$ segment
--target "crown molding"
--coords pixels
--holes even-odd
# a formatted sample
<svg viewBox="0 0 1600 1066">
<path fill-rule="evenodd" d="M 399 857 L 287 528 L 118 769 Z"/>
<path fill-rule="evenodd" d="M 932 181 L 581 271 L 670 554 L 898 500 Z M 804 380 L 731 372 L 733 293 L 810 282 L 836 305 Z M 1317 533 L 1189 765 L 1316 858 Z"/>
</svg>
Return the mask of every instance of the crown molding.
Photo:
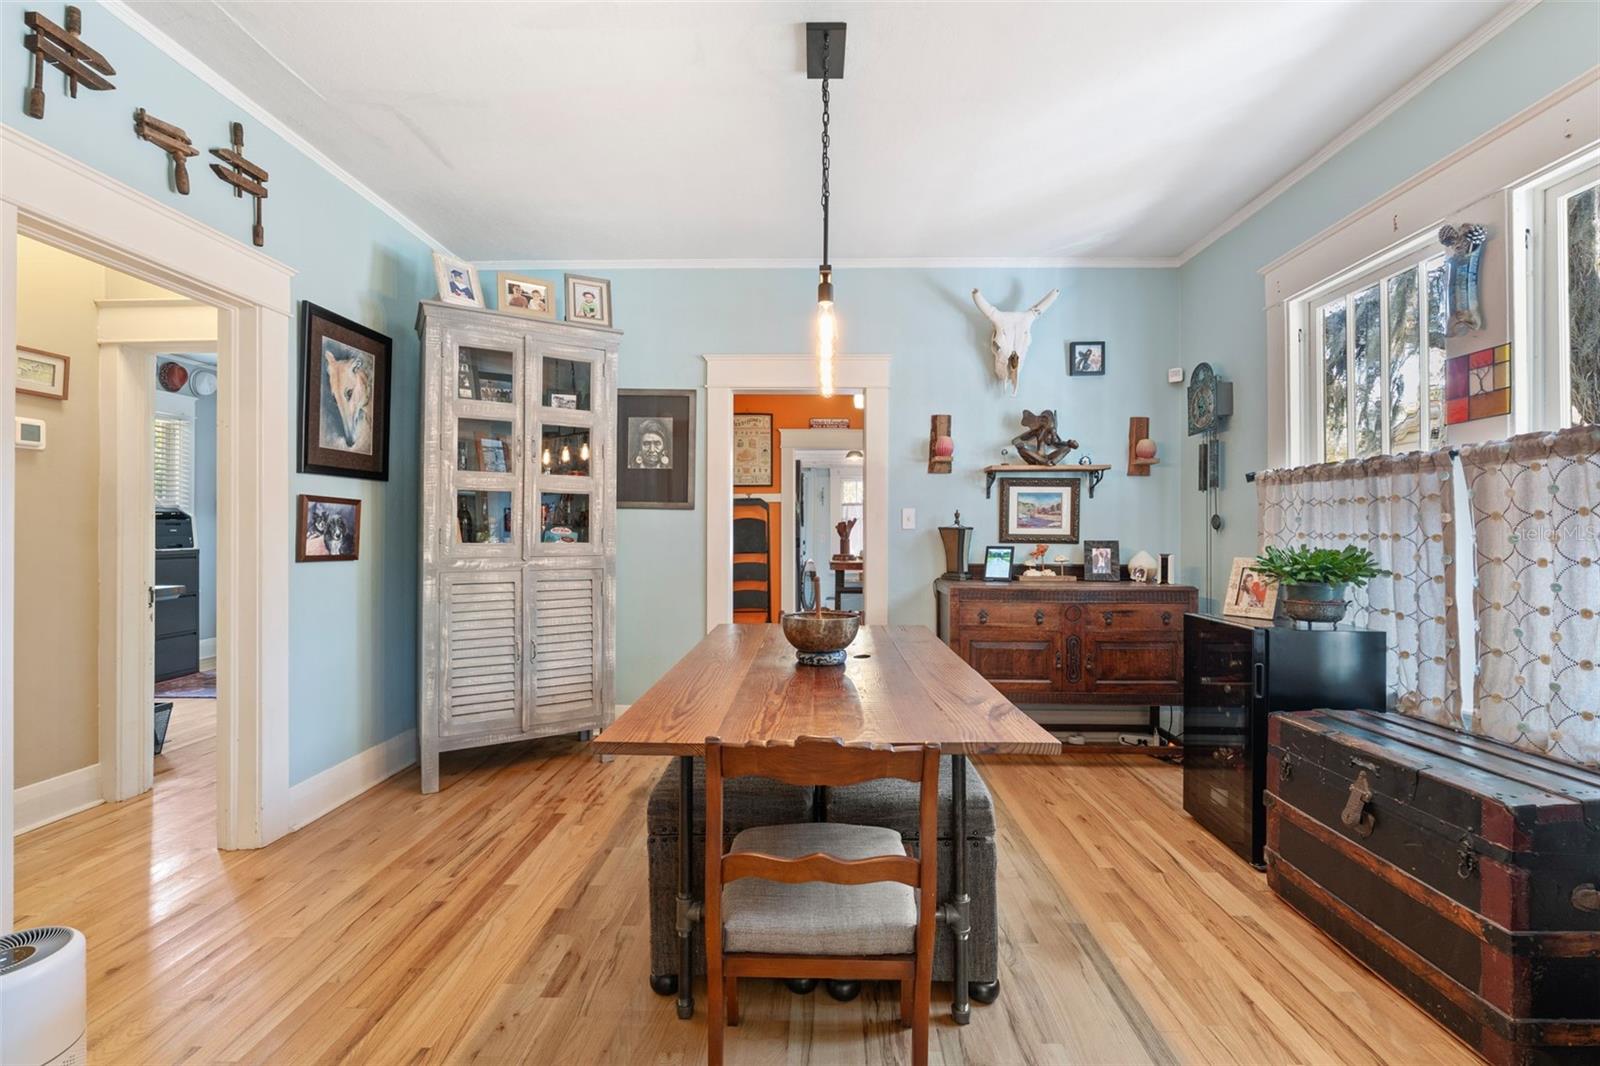
<svg viewBox="0 0 1600 1066">
<path fill-rule="evenodd" d="M 102 7 L 208 86 L 287 143 L 431 248 L 451 254 L 443 244 L 369 187 L 332 160 L 198 57 L 131 8 L 124 0 L 101 0 Z"/>
<path fill-rule="evenodd" d="M 1176 258 L 1057 257 L 1053 258 L 910 257 L 888 258 L 833 259 L 833 270 L 850 269 L 1164 269 L 1180 266 Z M 668 259 L 560 259 L 488 260 L 471 262 L 474 268 L 481 271 L 552 270 L 609 270 L 646 269 L 679 270 L 751 269 L 798 269 L 817 271 L 817 259 L 741 258 Z"/>
<path fill-rule="evenodd" d="M 1540 0 L 1515 0 L 1368 113 L 1359 119 L 1308 159 L 1227 218 L 1174 260 L 1175 265 L 1182 266 L 1249 219 L 1381 122 L 1536 6 Z"/>
</svg>

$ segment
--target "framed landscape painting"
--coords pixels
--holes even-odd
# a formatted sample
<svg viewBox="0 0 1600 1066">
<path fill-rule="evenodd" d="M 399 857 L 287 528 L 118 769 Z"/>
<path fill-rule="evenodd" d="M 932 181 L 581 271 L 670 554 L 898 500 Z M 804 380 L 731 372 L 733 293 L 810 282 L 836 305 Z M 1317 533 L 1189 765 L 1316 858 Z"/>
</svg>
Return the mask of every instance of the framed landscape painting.
<svg viewBox="0 0 1600 1066">
<path fill-rule="evenodd" d="M 1060 478 L 1014 478 L 1002 480 L 999 505 L 999 540 L 1006 543 L 1077 543 L 1079 538 L 1079 477 Z"/>
</svg>

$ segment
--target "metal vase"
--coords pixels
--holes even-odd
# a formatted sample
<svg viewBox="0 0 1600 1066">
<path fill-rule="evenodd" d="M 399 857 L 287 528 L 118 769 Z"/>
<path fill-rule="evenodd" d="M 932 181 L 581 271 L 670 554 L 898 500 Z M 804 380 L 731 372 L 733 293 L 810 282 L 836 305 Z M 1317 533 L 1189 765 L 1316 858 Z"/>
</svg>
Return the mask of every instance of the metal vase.
<svg viewBox="0 0 1600 1066">
<path fill-rule="evenodd" d="M 1344 584 L 1306 583 L 1302 584 L 1287 584 L 1283 586 L 1281 602 L 1285 615 L 1294 620 L 1303 622 L 1336 624 L 1342 620 L 1348 608 Z"/>
<path fill-rule="evenodd" d="M 965 580 L 968 576 L 968 564 L 972 527 L 960 524 L 959 512 L 956 512 L 954 525 L 938 527 L 946 558 L 946 571 L 944 577 L 951 580 Z"/>
</svg>

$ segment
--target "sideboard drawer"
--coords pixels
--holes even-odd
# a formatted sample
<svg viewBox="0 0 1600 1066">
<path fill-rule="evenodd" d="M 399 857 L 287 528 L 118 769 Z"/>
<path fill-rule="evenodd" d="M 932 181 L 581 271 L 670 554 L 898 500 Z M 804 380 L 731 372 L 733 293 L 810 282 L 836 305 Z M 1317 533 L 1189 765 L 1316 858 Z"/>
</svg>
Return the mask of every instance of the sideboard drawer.
<svg viewBox="0 0 1600 1066">
<path fill-rule="evenodd" d="M 1117 631 L 1152 630 L 1165 631 L 1181 635 L 1184 610 L 1180 605 L 1128 603 L 1083 604 L 1084 628 L 1091 633 Z"/>
<path fill-rule="evenodd" d="M 1062 605 L 1053 603 L 998 602 L 989 600 L 963 600 L 958 607 L 958 618 L 961 626 L 998 626 L 1045 629 L 1053 630 L 1060 625 Z"/>
</svg>

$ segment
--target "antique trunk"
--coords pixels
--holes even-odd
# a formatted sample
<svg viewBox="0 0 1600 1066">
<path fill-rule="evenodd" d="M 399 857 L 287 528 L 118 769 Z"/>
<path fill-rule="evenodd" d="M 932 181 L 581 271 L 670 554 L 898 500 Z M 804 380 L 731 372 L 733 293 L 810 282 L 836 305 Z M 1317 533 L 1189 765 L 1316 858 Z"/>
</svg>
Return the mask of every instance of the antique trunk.
<svg viewBox="0 0 1600 1066">
<path fill-rule="evenodd" d="M 1364 963 L 1494 1063 L 1600 1063 L 1600 774 L 1402 716 L 1362 711 L 1318 711 L 1273 715 L 1269 727 L 1267 863 L 1273 890 Z"/>
</svg>

